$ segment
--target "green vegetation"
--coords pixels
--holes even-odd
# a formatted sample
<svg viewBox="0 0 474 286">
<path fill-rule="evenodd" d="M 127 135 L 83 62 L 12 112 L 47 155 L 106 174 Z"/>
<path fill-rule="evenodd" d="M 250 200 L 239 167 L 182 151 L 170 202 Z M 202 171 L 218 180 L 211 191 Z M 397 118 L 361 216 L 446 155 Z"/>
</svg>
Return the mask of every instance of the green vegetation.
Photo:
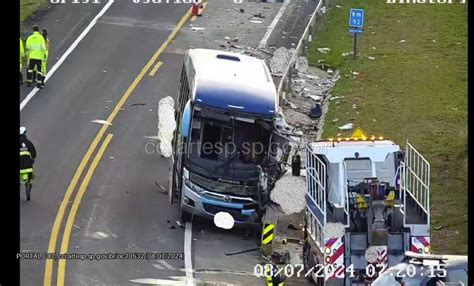
<svg viewBox="0 0 474 286">
<path fill-rule="evenodd" d="M 20 25 L 27 19 L 35 13 L 39 8 L 46 3 L 47 3 L 47 0 L 20 0 Z"/>
<path fill-rule="evenodd" d="M 336 1 L 339 7 L 333 5 L 324 28 L 316 36 L 308 56 L 311 65 L 325 65 L 340 71 L 341 79 L 334 88 L 333 96 L 345 96 L 330 102 L 323 138 L 333 137 L 340 133 L 343 137 L 351 133 L 338 130 L 339 126 L 352 122 L 370 134 L 386 136 L 403 146 L 407 140 L 425 156 L 431 164 L 431 180 L 432 242 L 434 252 L 467 254 L 467 39 L 467 5 L 454 0 L 452 4 L 389 4 L 379 0 L 346 0 Z M 354 61 L 351 55 L 343 57 L 342 53 L 352 52 L 352 36 L 348 31 L 349 8 L 362 8 L 366 10 L 364 31 L 358 40 L 358 58 Z M 331 48 L 327 54 L 321 53 L 316 48 Z"/>
</svg>

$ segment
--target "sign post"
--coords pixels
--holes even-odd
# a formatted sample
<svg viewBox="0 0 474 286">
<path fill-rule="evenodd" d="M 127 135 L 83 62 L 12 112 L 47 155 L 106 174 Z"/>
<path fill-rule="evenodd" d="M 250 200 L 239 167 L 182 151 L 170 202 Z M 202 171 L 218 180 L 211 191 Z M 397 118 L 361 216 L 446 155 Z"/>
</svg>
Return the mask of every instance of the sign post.
<svg viewBox="0 0 474 286">
<path fill-rule="evenodd" d="M 365 13 L 363 9 L 350 9 L 349 26 L 350 28 L 349 32 L 353 34 L 354 39 L 353 44 L 353 58 L 356 59 L 357 51 L 357 35 L 358 33 L 362 33 L 362 29 L 364 24 L 364 15 Z"/>
</svg>

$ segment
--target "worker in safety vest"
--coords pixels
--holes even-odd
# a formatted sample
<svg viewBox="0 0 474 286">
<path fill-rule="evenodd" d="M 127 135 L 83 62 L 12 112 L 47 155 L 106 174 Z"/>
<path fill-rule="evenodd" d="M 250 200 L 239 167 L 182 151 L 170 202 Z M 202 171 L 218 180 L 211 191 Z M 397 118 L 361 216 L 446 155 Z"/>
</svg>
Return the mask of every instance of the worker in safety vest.
<svg viewBox="0 0 474 286">
<path fill-rule="evenodd" d="M 46 55 L 46 46 L 44 38 L 39 31 L 39 28 L 36 24 L 33 28 L 33 34 L 28 37 L 26 43 L 26 50 L 28 62 L 27 79 L 27 83 L 29 87 L 35 80 L 37 88 L 42 88 L 43 79 L 42 68 L 42 63 Z"/>
<path fill-rule="evenodd" d="M 267 286 L 284 286 L 284 280 L 278 272 L 278 268 L 273 264 L 266 264 L 264 268 L 265 268 L 265 274 L 267 281 Z"/>
<path fill-rule="evenodd" d="M 45 40 L 45 44 L 46 48 L 44 60 L 42 62 L 42 76 L 43 74 L 42 86 L 44 86 L 44 80 L 46 76 L 47 72 L 47 62 L 49 54 L 50 42 L 49 37 L 48 39 L 48 34 L 46 29 L 42 29 L 42 34 Z"/>
<path fill-rule="evenodd" d="M 26 127 L 20 127 L 20 181 L 24 182 L 26 191 L 27 200 L 30 201 L 30 194 L 32 186 L 31 181 L 34 177 L 33 168 L 33 164 L 37 154 L 34 146 L 32 142 L 26 138 Z"/>
<path fill-rule="evenodd" d="M 23 64 L 23 59 L 25 55 L 25 53 L 23 43 L 20 37 L 20 63 L 19 61 L 20 65 L 20 84 L 23 84 L 23 76 L 22 72 Z"/>
</svg>

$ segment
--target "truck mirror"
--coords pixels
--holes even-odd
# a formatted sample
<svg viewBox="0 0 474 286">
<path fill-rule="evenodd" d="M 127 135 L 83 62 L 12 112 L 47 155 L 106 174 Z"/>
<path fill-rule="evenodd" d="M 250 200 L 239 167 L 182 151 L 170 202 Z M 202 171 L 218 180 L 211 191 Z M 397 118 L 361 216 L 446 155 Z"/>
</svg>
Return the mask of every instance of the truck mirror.
<svg viewBox="0 0 474 286">
<path fill-rule="evenodd" d="M 180 127 L 181 132 L 181 136 L 185 137 L 183 138 L 188 138 L 190 130 L 191 120 L 191 101 L 188 101 L 183 111 L 183 113 L 181 119 L 181 129 Z"/>
</svg>

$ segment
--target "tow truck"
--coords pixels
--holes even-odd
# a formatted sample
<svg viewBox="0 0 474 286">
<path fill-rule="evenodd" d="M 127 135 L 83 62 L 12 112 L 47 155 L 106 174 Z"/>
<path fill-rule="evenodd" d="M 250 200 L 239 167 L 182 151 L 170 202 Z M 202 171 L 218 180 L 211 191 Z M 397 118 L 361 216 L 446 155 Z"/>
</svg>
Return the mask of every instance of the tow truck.
<svg viewBox="0 0 474 286">
<path fill-rule="evenodd" d="M 349 138 L 337 138 L 308 143 L 306 147 L 306 161 L 307 203 L 304 232 L 303 261 L 308 280 L 319 285 L 333 285 L 337 286 L 368 285 L 385 269 L 401 262 L 406 251 L 422 254 L 430 254 L 430 206 L 429 201 L 430 179 L 430 164 L 408 141 L 404 150 L 392 141 L 386 138 L 377 136 L 368 136 L 359 127 Z"/>
</svg>

